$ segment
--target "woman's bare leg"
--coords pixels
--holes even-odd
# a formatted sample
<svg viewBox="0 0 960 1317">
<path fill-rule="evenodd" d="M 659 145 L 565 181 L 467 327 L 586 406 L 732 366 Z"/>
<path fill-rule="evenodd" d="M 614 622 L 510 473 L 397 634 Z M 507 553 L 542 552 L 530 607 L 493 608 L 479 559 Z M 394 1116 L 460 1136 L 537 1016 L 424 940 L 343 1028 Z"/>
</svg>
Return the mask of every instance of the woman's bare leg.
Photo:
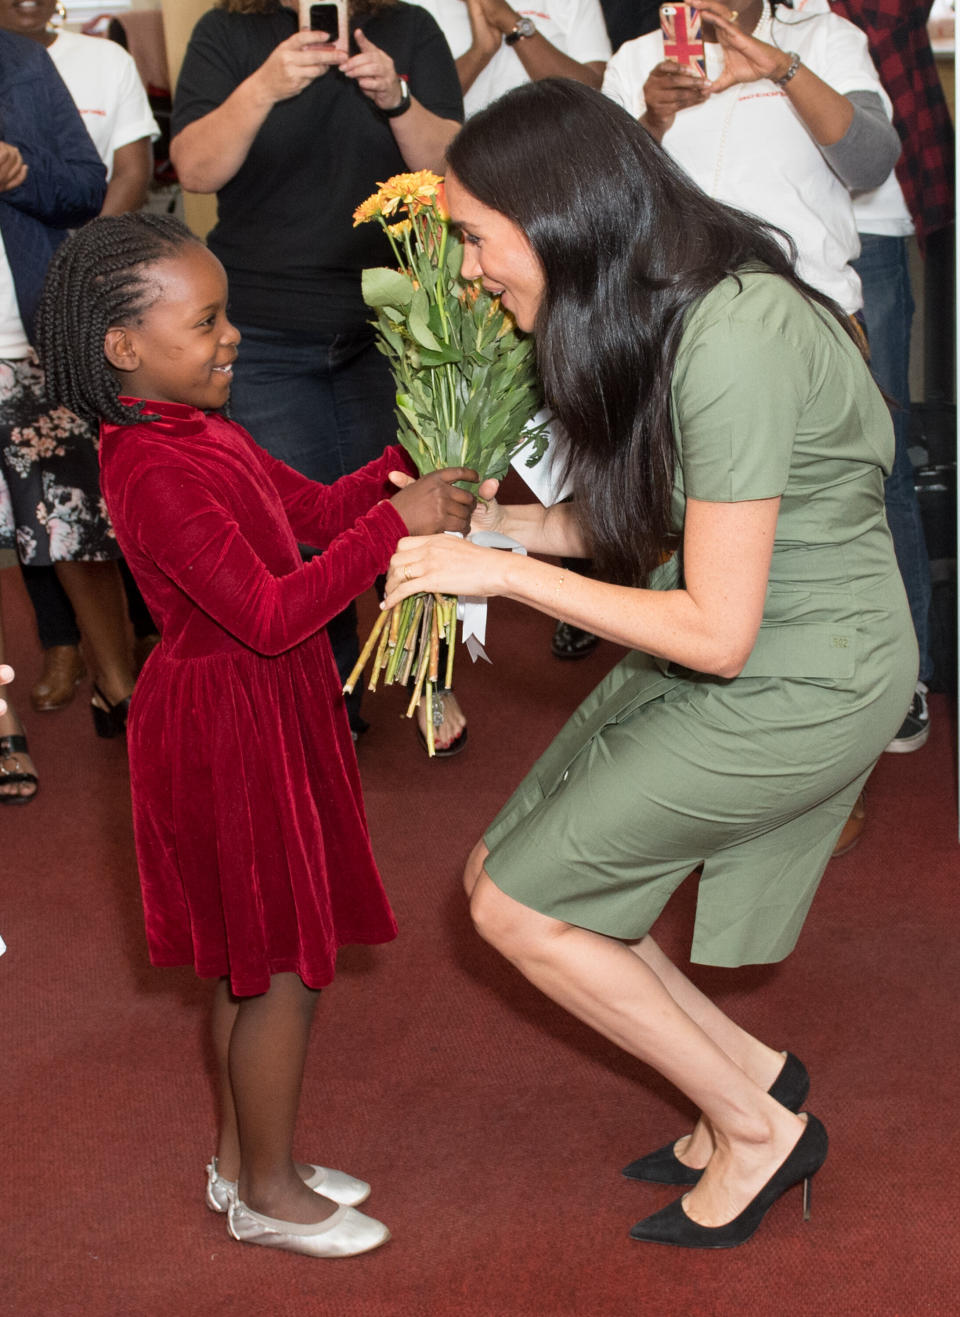
<svg viewBox="0 0 960 1317">
<path fill-rule="evenodd" d="M 295 973 L 273 974 L 268 992 L 239 1000 L 228 1047 L 228 1075 L 235 1113 L 240 1155 L 238 1194 L 247 1206 L 268 1216 L 300 1223 L 318 1223 L 332 1214 L 337 1205 L 306 1187 L 293 1160 L 293 1145 L 302 1079 L 312 1021 L 320 992 L 307 988 Z M 226 1016 L 221 1005 L 222 1025 Z"/>
<path fill-rule="evenodd" d="M 499 890 L 484 870 L 474 882 L 471 910 L 479 932 L 548 996 L 623 1049 L 654 1067 L 698 1105 L 711 1124 L 717 1147 L 700 1181 L 689 1193 L 684 1206 L 689 1216 L 705 1226 L 721 1225 L 739 1214 L 784 1160 L 803 1132 L 804 1123 L 769 1096 L 675 1000 L 651 965 L 620 942 L 552 919 L 524 906 Z"/>
<path fill-rule="evenodd" d="M 130 695 L 134 684 L 130 647 L 128 638 L 126 605 L 121 576 L 116 562 L 97 562 L 77 561 L 55 563 L 57 575 L 69 598 L 83 636 L 85 654 L 95 673 L 95 680 L 111 705 L 117 703 Z"/>
<path fill-rule="evenodd" d="M 652 969 L 678 1006 L 762 1089 L 767 1090 L 774 1082 L 784 1063 L 783 1054 L 766 1045 L 745 1031 L 727 1016 L 695 986 L 685 974 L 666 957 L 650 935 L 626 946 Z M 701 1114 L 692 1134 L 677 1141 L 673 1149 L 683 1164 L 696 1168 L 704 1168 L 715 1150 L 715 1141 L 709 1121 Z"/>
</svg>

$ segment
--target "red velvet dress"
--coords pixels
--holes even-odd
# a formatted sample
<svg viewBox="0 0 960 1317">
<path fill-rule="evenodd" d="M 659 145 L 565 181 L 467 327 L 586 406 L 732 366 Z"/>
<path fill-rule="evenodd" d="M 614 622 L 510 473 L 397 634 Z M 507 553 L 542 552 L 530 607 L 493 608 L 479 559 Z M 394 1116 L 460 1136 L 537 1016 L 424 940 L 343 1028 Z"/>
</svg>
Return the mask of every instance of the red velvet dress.
<svg viewBox="0 0 960 1317">
<path fill-rule="evenodd" d="M 411 470 L 402 449 L 389 449 L 381 458 L 329 487 L 315 484 L 266 454 L 239 425 L 183 405 L 147 402 L 161 420 L 125 427 L 101 425 L 102 488 L 121 548 L 163 636 L 142 672 L 131 703 L 128 732 L 135 835 L 150 958 L 158 966 L 193 964 L 202 977 L 229 975 L 233 992 L 242 996 L 266 991 L 271 973 L 294 972 L 315 989 L 331 982 L 339 945 L 389 941 L 397 929 L 371 853 L 357 764 L 325 623 L 384 572 L 405 524 L 387 499 L 389 470 Z M 297 542 L 326 550 L 304 565 Z"/>
</svg>

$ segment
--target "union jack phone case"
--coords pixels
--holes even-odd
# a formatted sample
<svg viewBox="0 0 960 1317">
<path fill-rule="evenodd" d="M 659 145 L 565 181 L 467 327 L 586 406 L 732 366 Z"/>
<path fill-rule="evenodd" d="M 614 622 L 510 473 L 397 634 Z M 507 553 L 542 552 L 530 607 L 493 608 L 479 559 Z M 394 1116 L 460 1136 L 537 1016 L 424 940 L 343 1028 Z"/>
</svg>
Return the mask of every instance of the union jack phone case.
<svg viewBox="0 0 960 1317">
<path fill-rule="evenodd" d="M 706 61 L 700 14 L 687 3 L 663 4 L 659 11 L 661 29 L 663 33 L 665 58 L 672 60 L 702 77 L 706 77 Z"/>
</svg>

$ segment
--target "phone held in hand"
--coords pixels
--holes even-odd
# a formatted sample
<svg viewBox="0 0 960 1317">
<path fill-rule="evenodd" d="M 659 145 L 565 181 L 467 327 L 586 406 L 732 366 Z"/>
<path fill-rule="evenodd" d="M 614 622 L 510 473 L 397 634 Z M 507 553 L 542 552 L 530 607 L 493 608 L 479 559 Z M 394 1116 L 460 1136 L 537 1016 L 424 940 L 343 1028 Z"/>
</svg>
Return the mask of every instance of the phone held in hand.
<svg viewBox="0 0 960 1317">
<path fill-rule="evenodd" d="M 316 3 L 311 0 L 299 0 L 299 18 L 301 30 L 307 30 L 326 33 L 328 41 L 324 44 L 330 44 L 347 54 L 349 37 L 348 0 L 328 0 L 322 3 Z"/>
<path fill-rule="evenodd" d="M 687 3 L 661 4 L 659 12 L 661 29 L 663 33 L 665 58 L 673 61 L 702 77 L 706 77 L 706 59 L 700 14 Z"/>
</svg>

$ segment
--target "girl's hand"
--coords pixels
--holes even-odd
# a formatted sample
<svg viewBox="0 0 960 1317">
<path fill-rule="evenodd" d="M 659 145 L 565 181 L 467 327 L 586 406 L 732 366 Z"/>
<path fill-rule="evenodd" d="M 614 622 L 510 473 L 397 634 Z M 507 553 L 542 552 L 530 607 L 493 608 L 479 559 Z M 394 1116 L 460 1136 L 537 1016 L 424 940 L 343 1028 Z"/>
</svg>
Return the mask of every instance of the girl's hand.
<svg viewBox="0 0 960 1317">
<path fill-rule="evenodd" d="M 331 66 L 342 64 L 346 58 L 343 52 L 328 44 L 318 44 L 318 38 L 327 35 L 307 30 L 300 30 L 278 45 L 253 76 L 259 81 L 263 93 L 274 103 L 293 98 L 319 77 L 324 75 Z"/>
<path fill-rule="evenodd" d="M 478 488 L 478 501 L 471 517 L 470 531 L 500 531 L 504 518 L 503 508 L 497 503 L 495 496 L 499 487 L 499 481 L 491 478 L 483 482 Z"/>
<path fill-rule="evenodd" d="M 463 539 L 438 535 L 426 537 L 401 539 L 390 564 L 382 608 L 389 608 L 407 596 L 423 592 L 434 592 L 484 597 L 502 593 L 504 561 L 512 556 L 504 551 L 479 547 Z"/>
<path fill-rule="evenodd" d="M 387 110 L 398 106 L 402 98 L 400 80 L 391 57 L 367 39 L 359 27 L 354 34 L 359 50 L 358 54 L 347 59 L 341 66 L 344 75 L 354 80 L 363 92 L 380 109 Z"/>
<path fill-rule="evenodd" d="M 724 52 L 724 69 L 708 89 L 714 94 L 734 85 L 748 83 L 766 78 L 775 79 L 786 73 L 791 63 L 791 54 L 744 33 L 729 18 L 731 8 L 720 0 L 696 0 L 694 7 L 715 28 L 718 41 Z"/>
<path fill-rule="evenodd" d="M 455 486 L 456 481 L 475 483 L 478 479 L 477 471 L 466 468 L 448 468 L 417 479 L 402 472 L 390 472 L 390 481 L 401 488 L 390 500 L 412 535 L 431 535 L 443 531 L 454 531 L 464 535 L 469 531 L 470 517 L 476 501 L 472 494 Z"/>
<path fill-rule="evenodd" d="M 643 95 L 646 106 L 643 122 L 651 132 L 659 138 L 671 127 L 678 112 L 702 103 L 710 93 L 711 84 L 694 72 L 672 60 L 664 60 L 651 71 L 643 88 Z"/>
</svg>

